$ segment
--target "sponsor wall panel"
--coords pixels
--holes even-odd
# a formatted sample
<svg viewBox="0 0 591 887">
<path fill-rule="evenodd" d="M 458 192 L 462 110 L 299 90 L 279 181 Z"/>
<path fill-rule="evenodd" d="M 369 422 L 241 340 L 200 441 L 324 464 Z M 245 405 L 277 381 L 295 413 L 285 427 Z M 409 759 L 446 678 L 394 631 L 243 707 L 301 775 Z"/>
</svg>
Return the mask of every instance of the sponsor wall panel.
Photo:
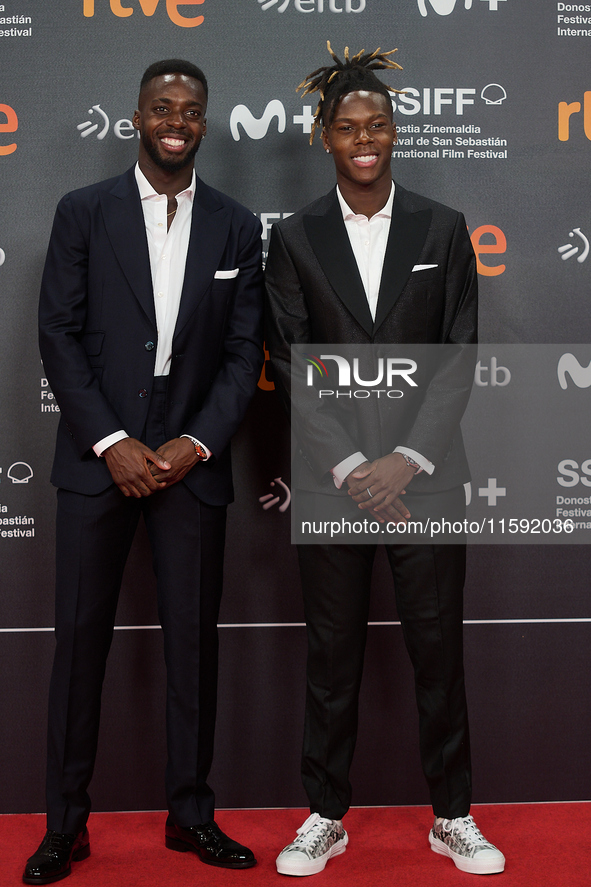
<svg viewBox="0 0 591 887">
<path fill-rule="evenodd" d="M 318 140 L 307 146 L 315 97 L 300 99 L 294 88 L 304 75 L 328 60 L 324 43 L 329 37 L 335 50 L 398 46 L 402 71 L 387 81 L 410 92 L 394 99 L 401 140 L 392 164 L 400 184 L 463 210 L 479 257 L 483 342 L 590 342 L 589 286 L 591 219 L 585 180 L 591 148 L 591 84 L 588 73 L 588 39 L 584 23 L 559 21 L 559 3 L 547 2 L 534 12 L 515 0 L 244 0 L 207 0 L 197 5 L 160 1 L 149 16 L 140 0 L 119 4 L 104 0 L 3 0 L 0 20 L 0 286 L 3 322 L 0 326 L 1 417 L 0 466 L 0 540 L 2 571 L 0 651 L 3 673 L 0 757 L 4 764 L 1 812 L 42 810 L 46 694 L 53 639 L 49 629 L 53 621 L 53 539 L 55 494 L 48 482 L 58 413 L 45 380 L 36 345 L 36 301 L 55 204 L 64 192 L 119 173 L 135 161 L 138 142 L 129 126 L 141 73 L 155 58 L 187 57 L 203 67 L 211 83 L 207 138 L 196 161 L 204 180 L 239 199 L 263 220 L 265 249 L 271 224 L 332 187 L 334 171 Z M 588 619 L 589 555 L 586 547 L 483 546 L 470 550 L 466 597 L 466 640 L 477 802 L 585 798 L 590 709 L 581 703 L 578 675 L 588 670 L 588 622 L 482 625 L 482 620 Z M 289 541 L 289 431 L 266 364 L 265 374 L 234 448 L 237 500 L 229 515 L 225 597 L 221 617 L 221 629 L 220 713 L 213 778 L 222 806 L 305 804 L 298 774 L 305 650 L 303 622 L 295 553 Z M 116 633 L 107 675 L 102 734 L 93 790 L 94 809 L 163 807 L 163 668 L 157 629 L 126 629 Z M 371 628 L 361 707 L 361 730 L 353 777 L 356 803 L 424 803 L 427 797 L 418 761 L 415 711 L 410 672 L 398 627 Z M 118 615 L 119 626 L 156 625 L 157 619 L 146 534 L 139 531 L 126 572 Z M 385 558 L 377 556 L 371 621 L 397 621 Z M 564 452 L 577 466 L 574 486 L 555 492 L 584 498 L 589 492 L 584 464 L 591 451 Z M 581 422 L 587 421 L 589 389 L 568 380 L 580 395 Z M 395 746 L 406 766 L 374 766 L 376 760 L 390 761 Z M 591 361 L 591 347 L 576 353 L 581 368 Z"/>
</svg>

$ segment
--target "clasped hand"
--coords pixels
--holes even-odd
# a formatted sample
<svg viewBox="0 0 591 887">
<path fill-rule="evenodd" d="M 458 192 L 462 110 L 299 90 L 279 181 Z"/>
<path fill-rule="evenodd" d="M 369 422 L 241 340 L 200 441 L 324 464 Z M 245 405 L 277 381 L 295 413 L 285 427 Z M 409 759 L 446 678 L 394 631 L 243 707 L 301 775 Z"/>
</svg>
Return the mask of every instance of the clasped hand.
<svg viewBox="0 0 591 887">
<path fill-rule="evenodd" d="M 371 462 L 364 462 L 348 475 L 346 481 L 349 487 L 349 494 L 361 509 L 367 510 L 381 523 L 388 521 L 398 523 L 407 521 L 410 514 L 400 497 L 406 493 L 406 487 L 410 482 L 415 473 L 413 468 L 407 464 L 401 453 L 390 453 Z"/>
<path fill-rule="evenodd" d="M 103 454 L 113 480 L 125 496 L 138 498 L 148 496 L 181 480 L 199 460 L 192 442 L 189 438 L 176 438 L 160 446 L 156 453 L 135 438 L 126 438 L 110 446 Z"/>
</svg>

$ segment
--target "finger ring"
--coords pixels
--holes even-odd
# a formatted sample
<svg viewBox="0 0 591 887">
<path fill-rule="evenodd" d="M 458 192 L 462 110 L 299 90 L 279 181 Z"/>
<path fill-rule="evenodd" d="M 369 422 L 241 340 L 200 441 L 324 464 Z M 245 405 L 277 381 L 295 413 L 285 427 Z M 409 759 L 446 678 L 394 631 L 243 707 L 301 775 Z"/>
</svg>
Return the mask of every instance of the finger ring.
<svg viewBox="0 0 591 887">
<path fill-rule="evenodd" d="M 370 487 L 366 488 L 366 492 L 367 492 L 369 497 L 372 498 L 374 498 L 373 497 L 369 488 Z"/>
</svg>

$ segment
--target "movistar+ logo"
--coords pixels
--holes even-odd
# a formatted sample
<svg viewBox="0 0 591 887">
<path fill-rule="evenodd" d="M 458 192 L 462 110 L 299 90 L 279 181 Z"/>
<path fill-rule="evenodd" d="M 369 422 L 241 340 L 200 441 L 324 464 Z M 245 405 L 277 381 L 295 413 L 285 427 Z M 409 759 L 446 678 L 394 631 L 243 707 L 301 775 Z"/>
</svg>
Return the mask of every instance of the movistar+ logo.
<svg viewBox="0 0 591 887">
<path fill-rule="evenodd" d="M 564 390 L 568 388 L 567 373 L 578 388 L 587 388 L 591 387 L 591 360 L 586 367 L 582 366 L 574 355 L 570 353 L 566 353 L 561 356 L 557 368 L 557 373 L 560 386 Z"/>
<path fill-rule="evenodd" d="M 441 16 L 446 16 L 452 13 L 455 9 L 457 0 L 417 0 L 419 11 L 424 18 L 428 13 L 427 1 L 435 13 Z M 489 11 L 498 11 L 500 2 L 506 2 L 506 0 L 481 0 L 479 1 L 488 3 Z M 473 4 L 473 0 L 463 0 L 465 9 L 468 10 L 472 8 Z"/>
</svg>

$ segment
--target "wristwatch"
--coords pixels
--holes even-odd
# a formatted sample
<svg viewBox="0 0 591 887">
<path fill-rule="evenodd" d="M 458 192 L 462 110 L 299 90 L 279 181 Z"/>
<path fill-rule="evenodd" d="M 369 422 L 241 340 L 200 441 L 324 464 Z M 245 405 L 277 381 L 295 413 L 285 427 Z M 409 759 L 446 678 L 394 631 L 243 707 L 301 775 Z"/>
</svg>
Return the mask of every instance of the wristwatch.
<svg viewBox="0 0 591 887">
<path fill-rule="evenodd" d="M 408 466 L 415 469 L 415 475 L 421 473 L 424 469 L 414 460 L 406 453 L 401 453 Z"/>
<path fill-rule="evenodd" d="M 207 460 L 207 453 L 202 445 L 194 438 L 187 434 L 181 435 L 187 438 L 193 443 L 197 457 L 201 460 Z"/>
</svg>

